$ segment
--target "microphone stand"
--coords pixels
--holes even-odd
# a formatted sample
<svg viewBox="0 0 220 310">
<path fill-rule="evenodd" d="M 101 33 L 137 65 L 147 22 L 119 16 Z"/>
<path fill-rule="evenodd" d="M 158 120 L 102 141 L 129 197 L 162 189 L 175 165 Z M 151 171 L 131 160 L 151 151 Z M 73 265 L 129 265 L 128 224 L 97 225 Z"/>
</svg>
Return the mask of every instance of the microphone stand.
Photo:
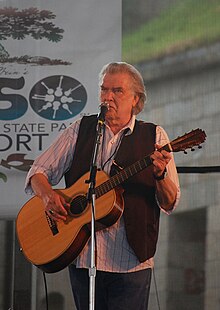
<svg viewBox="0 0 220 310">
<path fill-rule="evenodd" d="M 103 103 L 99 106 L 101 106 L 101 111 L 98 117 L 95 142 L 93 150 L 92 159 L 90 169 L 90 175 L 89 179 L 85 182 L 89 184 L 88 195 L 88 200 L 91 205 L 91 261 L 89 271 L 90 282 L 89 291 L 89 309 L 94 310 L 95 304 L 95 288 L 96 266 L 96 260 L 95 227 L 95 187 L 96 183 L 97 165 L 97 157 L 99 149 L 101 142 L 101 137 L 103 136 L 104 128 L 105 115 L 108 109 L 107 103 Z"/>
</svg>

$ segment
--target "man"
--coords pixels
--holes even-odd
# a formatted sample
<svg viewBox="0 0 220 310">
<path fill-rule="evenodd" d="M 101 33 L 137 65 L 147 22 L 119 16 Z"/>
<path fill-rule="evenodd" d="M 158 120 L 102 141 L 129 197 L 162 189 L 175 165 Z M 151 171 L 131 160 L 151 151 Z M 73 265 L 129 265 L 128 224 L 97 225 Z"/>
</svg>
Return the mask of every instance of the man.
<svg viewBox="0 0 220 310">
<path fill-rule="evenodd" d="M 123 169 L 150 154 L 152 165 L 133 176 L 123 183 L 124 211 L 122 217 L 113 226 L 96 232 L 97 262 L 95 309 L 100 310 L 135 309 L 146 310 L 147 306 L 151 279 L 151 273 L 158 235 L 160 209 L 169 215 L 177 206 L 180 194 L 178 178 L 172 153 L 165 151 L 157 151 L 161 146 L 169 142 L 166 133 L 160 126 L 135 120 L 135 116 L 143 109 L 146 98 L 146 93 L 142 77 L 134 67 L 126 63 L 119 62 L 105 65 L 100 74 L 100 102 L 106 103 L 109 107 L 105 117 L 104 131 L 97 159 L 98 167 L 110 175 L 113 167 Z M 97 127 L 97 116 L 91 115 L 75 122 L 66 129 L 47 151 L 37 158 L 28 175 L 26 185 L 26 192 L 33 192 L 41 198 L 44 204 L 47 213 L 54 221 L 65 221 L 68 214 L 69 204 L 52 189 L 52 185 L 57 184 L 64 175 L 68 187 L 89 170 Z M 69 267 L 71 284 L 76 305 L 78 310 L 85 310 L 89 308 L 89 280 L 88 269 L 90 265 L 90 242 L 87 243 L 78 257 Z"/>
</svg>

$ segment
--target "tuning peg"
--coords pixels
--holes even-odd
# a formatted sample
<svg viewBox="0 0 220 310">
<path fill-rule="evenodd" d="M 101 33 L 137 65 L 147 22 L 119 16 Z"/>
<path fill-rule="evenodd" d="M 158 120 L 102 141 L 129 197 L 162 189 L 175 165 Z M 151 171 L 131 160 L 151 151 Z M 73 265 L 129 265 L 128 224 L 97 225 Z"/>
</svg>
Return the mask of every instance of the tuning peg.
<svg viewBox="0 0 220 310">
<path fill-rule="evenodd" d="M 184 150 L 184 154 L 187 154 L 187 151 Z"/>
<path fill-rule="evenodd" d="M 194 151 L 196 150 L 193 148 L 191 148 L 192 153 Z"/>
<path fill-rule="evenodd" d="M 200 145 L 197 147 L 200 149 L 203 147 Z"/>
</svg>

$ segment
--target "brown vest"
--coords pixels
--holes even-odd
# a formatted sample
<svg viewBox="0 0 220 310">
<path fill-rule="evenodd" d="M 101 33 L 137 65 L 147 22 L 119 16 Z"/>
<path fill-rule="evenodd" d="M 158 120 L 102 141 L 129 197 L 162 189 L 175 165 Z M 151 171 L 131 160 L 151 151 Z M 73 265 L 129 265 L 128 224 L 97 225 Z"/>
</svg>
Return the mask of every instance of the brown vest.
<svg viewBox="0 0 220 310">
<path fill-rule="evenodd" d="M 127 237 L 128 241 L 141 263 L 149 258 L 154 256 L 158 237 L 160 210 L 155 199 L 155 182 L 152 175 L 152 165 L 129 179 L 122 184 L 124 191 L 123 195 L 125 204 L 124 214 L 123 212 Z M 124 168 L 143 158 L 154 150 L 156 130 L 156 125 L 136 120 L 133 133 L 124 137 L 115 158 L 116 163 L 120 166 Z M 72 165 L 69 170 L 65 175 L 66 186 L 69 187 L 84 174 L 89 171 L 96 130 L 97 118 L 94 114 L 93 116 L 83 117 L 81 122 Z"/>
</svg>

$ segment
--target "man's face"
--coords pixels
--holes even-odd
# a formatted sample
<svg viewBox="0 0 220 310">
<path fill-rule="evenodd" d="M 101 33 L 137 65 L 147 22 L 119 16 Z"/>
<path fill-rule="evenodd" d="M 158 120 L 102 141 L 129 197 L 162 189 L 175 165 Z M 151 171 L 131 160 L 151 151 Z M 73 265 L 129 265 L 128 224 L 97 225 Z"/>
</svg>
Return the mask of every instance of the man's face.
<svg viewBox="0 0 220 310">
<path fill-rule="evenodd" d="M 128 74 L 124 73 L 118 73 L 112 74 L 107 73 L 104 76 L 100 86 L 100 101 L 105 102 L 109 104 L 109 109 L 106 115 L 106 121 L 117 120 L 122 120 L 129 121 L 131 117 L 133 107 L 136 105 L 139 98 L 134 92 L 132 88 L 132 83 L 131 78 Z"/>
</svg>

